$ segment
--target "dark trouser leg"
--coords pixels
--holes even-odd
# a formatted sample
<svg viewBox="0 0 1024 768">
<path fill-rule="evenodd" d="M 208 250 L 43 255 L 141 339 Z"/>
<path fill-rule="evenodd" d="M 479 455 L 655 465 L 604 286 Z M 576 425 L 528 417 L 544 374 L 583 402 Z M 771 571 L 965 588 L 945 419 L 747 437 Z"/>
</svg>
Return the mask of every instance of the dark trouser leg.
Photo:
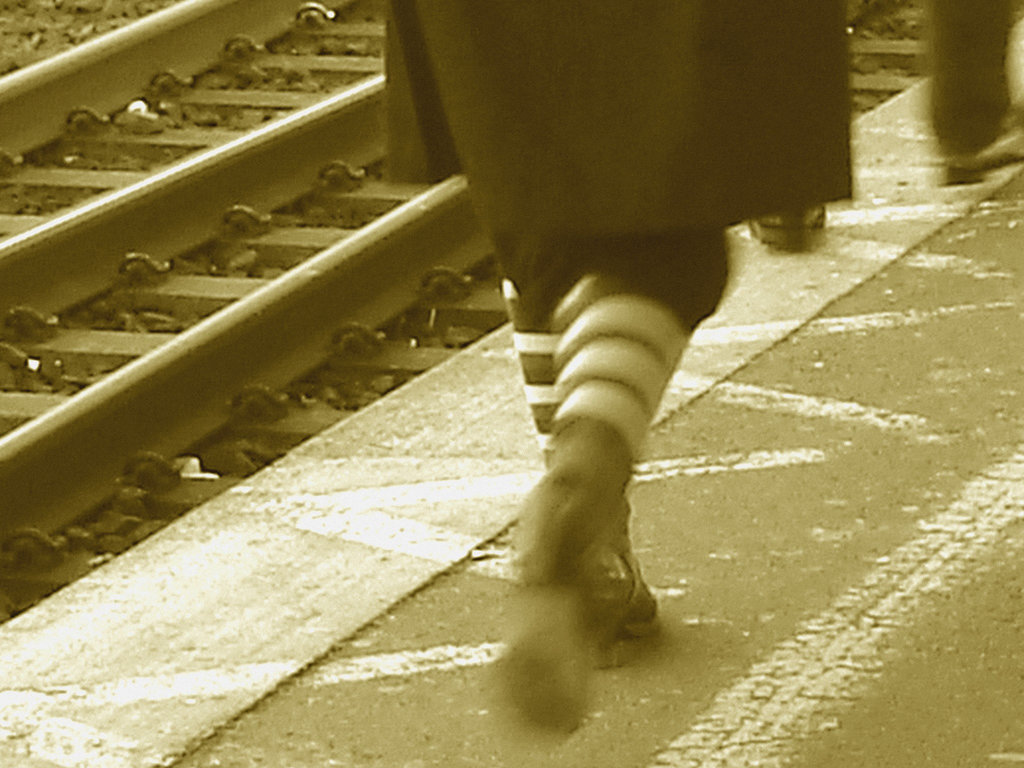
<svg viewBox="0 0 1024 768">
<path fill-rule="evenodd" d="M 954 155 L 976 152 L 996 140 L 1010 104 L 1006 73 L 1007 44 L 1011 20 L 1011 0 L 929 0 L 932 81 L 931 114 L 935 132 L 944 153 Z"/>
</svg>

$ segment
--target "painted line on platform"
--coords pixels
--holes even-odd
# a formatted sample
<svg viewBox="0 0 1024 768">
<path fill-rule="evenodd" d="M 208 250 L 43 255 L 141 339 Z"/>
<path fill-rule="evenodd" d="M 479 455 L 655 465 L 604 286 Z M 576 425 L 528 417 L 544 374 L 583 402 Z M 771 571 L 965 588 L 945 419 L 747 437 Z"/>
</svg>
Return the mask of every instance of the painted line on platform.
<svg viewBox="0 0 1024 768">
<path fill-rule="evenodd" d="M 855 402 L 818 396 L 812 396 L 749 384 L 724 381 L 710 389 L 709 396 L 719 403 L 755 410 L 784 414 L 810 419 L 825 419 L 836 422 L 859 424 L 884 430 L 904 433 L 923 442 L 935 442 L 945 439 L 932 428 L 927 418 L 916 414 L 900 413 Z"/>
<path fill-rule="evenodd" d="M 404 517 L 397 517 L 381 511 L 357 511 L 332 508 L 329 495 L 316 500 L 327 505 L 321 512 L 305 515 L 294 522 L 296 528 L 324 536 L 361 544 L 388 552 L 399 553 L 439 563 L 452 563 L 460 560 L 480 542 L 478 536 Z"/>
<path fill-rule="evenodd" d="M 186 701 L 216 698 L 246 690 L 263 691 L 267 685 L 302 670 L 304 662 L 289 661 L 257 663 L 165 674 L 156 676 L 130 677 L 89 686 L 67 686 L 32 693 L 44 697 L 46 706 L 54 706 L 86 699 L 94 707 L 131 707 L 139 704 L 178 700 Z M 26 692 L 0 692 L 0 705 L 6 693 L 21 694 Z M 0 729 L 4 718 L 0 715 Z"/>
<path fill-rule="evenodd" d="M 808 323 L 804 330 L 813 335 L 825 335 L 899 329 L 941 320 L 957 317 L 961 315 L 1012 309 L 1018 305 L 1013 301 L 995 301 L 978 304 L 969 304 L 946 306 L 928 310 L 911 309 L 899 312 L 880 312 L 854 316 L 817 318 Z"/>
<path fill-rule="evenodd" d="M 691 340 L 691 347 L 710 348 L 721 346 L 777 343 L 791 335 L 802 333 L 816 336 L 845 333 L 857 333 L 904 328 L 970 313 L 1014 309 L 1019 305 L 1012 301 L 996 301 L 980 304 L 968 304 L 948 306 L 929 310 L 908 310 L 901 312 L 882 312 L 815 319 L 807 322 L 797 319 L 780 320 L 761 323 L 705 327 L 698 328 Z M 694 375 L 685 366 L 676 372 L 667 386 L 658 410 L 652 422 L 652 427 L 658 427 L 691 401 L 712 391 L 717 386 L 726 383 L 726 377 L 735 371 L 715 377 Z M 814 408 L 808 404 L 810 410 L 822 410 L 821 406 Z M 875 413 L 879 418 L 886 418 L 880 413 Z"/>
<path fill-rule="evenodd" d="M 322 494 L 292 494 L 271 497 L 260 504 L 263 509 L 301 530 L 436 562 L 453 563 L 462 559 L 480 543 L 478 536 L 404 516 L 397 511 L 404 507 L 425 507 L 477 500 L 518 499 L 527 493 L 542 475 L 539 471 L 363 488 Z M 713 456 L 696 456 L 655 460 L 638 463 L 634 476 L 635 483 L 647 483 L 678 477 L 695 477 L 733 472 L 787 468 L 824 462 L 828 458 L 822 450 L 814 448 L 796 448 L 784 450 L 762 450 Z"/>
<path fill-rule="evenodd" d="M 805 323 L 801 319 L 782 320 L 760 323 L 715 327 L 700 327 L 693 336 L 690 345 L 704 347 L 757 342 L 779 338 L 797 330 L 814 335 L 822 335 L 898 329 L 966 314 L 1012 309 L 1017 305 L 1012 301 L 994 301 L 978 304 L 953 305 L 927 310 L 910 309 L 903 311 L 880 312 L 846 316 L 817 318 Z"/>
<path fill-rule="evenodd" d="M 980 263 L 974 260 L 958 254 L 924 253 L 915 253 L 907 256 L 899 263 L 903 266 L 924 271 L 943 272 L 968 276 L 979 280 L 994 279 L 1006 280 L 1015 277 L 1012 273 L 1001 269 L 995 264 Z"/>
<path fill-rule="evenodd" d="M 798 331 L 816 335 L 824 335 L 898 329 L 966 314 L 996 311 L 1016 308 L 1017 302 L 1006 300 L 945 306 L 927 310 L 913 309 L 811 319 L 797 317 L 749 324 L 705 325 L 698 328 L 691 338 L 689 346 L 703 348 L 771 342 L 776 342 Z M 514 359 L 517 353 L 512 347 L 484 352 L 484 356 Z M 1004 273 L 979 267 L 979 276 L 1003 278 Z M 944 257 L 939 255 L 930 263 L 924 255 L 925 264 L 931 263 L 936 269 Z M 959 264 L 954 256 L 953 264 Z"/>
<path fill-rule="evenodd" d="M 390 677 L 407 677 L 434 672 L 447 672 L 462 668 L 481 666 L 495 661 L 504 649 L 504 643 L 488 642 L 475 645 L 441 645 L 430 648 L 378 654 L 334 660 L 320 665 L 301 684 L 305 686 L 318 687 L 348 683 L 372 681 Z"/>
<path fill-rule="evenodd" d="M 517 577 L 514 556 L 514 551 L 509 544 L 498 545 L 479 550 L 472 556 L 466 567 L 464 572 L 483 577 L 503 581 L 515 581 Z M 690 594 L 689 586 L 664 586 L 649 584 L 649 588 L 656 598 L 660 600 L 673 600 L 682 598 Z"/>
<path fill-rule="evenodd" d="M 799 626 L 791 639 L 781 642 L 767 659 L 753 667 L 747 676 L 719 695 L 689 731 L 657 755 L 651 766 L 715 766 L 781 765 L 794 749 L 793 741 L 812 736 L 859 696 L 865 684 L 881 675 L 887 639 L 908 622 L 927 595 L 949 593 L 977 561 L 998 544 L 1008 526 L 1024 521 L 1024 453 L 1019 453 L 969 482 L 949 509 L 918 525 L 923 534 L 877 560 L 878 566 L 860 584 L 837 599 L 829 609 Z M 49 696 L 36 692 L 23 692 L 23 697 L 62 699 L 88 695 L 94 704 L 121 706 L 178 697 L 195 698 L 221 695 L 239 685 L 258 687 L 263 681 L 294 672 L 299 662 L 281 662 L 119 681 L 89 689 L 63 690 Z M 432 647 L 344 658 L 320 664 L 299 684 L 316 687 L 446 672 L 493 663 L 505 647 L 499 641 L 471 645 L 444 644 Z M 655 590 L 676 598 L 686 593 L 682 588 Z"/>
<path fill-rule="evenodd" d="M 797 448 L 778 450 L 760 450 L 749 452 L 739 452 L 718 457 L 693 457 L 653 460 L 638 463 L 634 472 L 634 482 L 643 483 L 663 480 L 682 476 L 692 477 L 719 474 L 728 472 L 769 469 L 779 469 L 825 462 L 827 457 L 824 451 L 814 448 Z"/>
<path fill-rule="evenodd" d="M 1024 521 L 1024 446 L 1018 446 L 1016 454 L 980 473 L 963 487 L 957 499 L 944 511 L 919 526 L 924 533 L 882 557 L 861 584 L 840 596 L 827 610 L 799 626 L 793 637 L 777 645 L 761 662 L 754 664 L 743 678 L 721 692 L 688 729 L 654 757 L 650 768 L 782 766 L 792 759 L 804 741 L 835 726 L 837 716 L 854 704 L 882 673 L 894 634 L 911 622 L 916 612 L 931 595 L 947 595 L 968 577 L 976 562 L 1007 541 L 1007 529 Z"/>
<path fill-rule="evenodd" d="M 865 207 L 828 207 L 826 227 L 842 227 L 885 224 L 895 222 L 918 221 L 931 222 L 959 218 L 970 210 L 970 202 L 941 202 L 935 203 L 900 204 Z"/>
</svg>

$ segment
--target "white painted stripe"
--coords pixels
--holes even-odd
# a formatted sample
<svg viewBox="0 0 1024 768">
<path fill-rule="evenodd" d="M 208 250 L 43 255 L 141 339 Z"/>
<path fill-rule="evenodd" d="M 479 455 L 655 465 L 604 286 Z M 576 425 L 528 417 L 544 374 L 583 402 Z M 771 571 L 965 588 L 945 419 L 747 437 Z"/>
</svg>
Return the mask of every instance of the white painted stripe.
<svg viewBox="0 0 1024 768">
<path fill-rule="evenodd" d="M 130 707 L 138 704 L 177 700 L 184 701 L 216 698 L 244 691 L 263 691 L 278 681 L 299 671 L 305 664 L 297 660 L 248 664 L 208 669 L 177 672 L 156 676 L 132 677 L 90 686 L 63 687 L 56 690 L 43 692 L 51 705 L 88 699 L 91 706 Z"/>
<path fill-rule="evenodd" d="M 943 439 L 932 431 L 926 418 L 916 414 L 899 413 L 854 402 L 783 391 L 754 385 L 723 381 L 713 388 L 710 394 L 717 401 L 725 404 L 756 410 L 787 414 L 805 418 L 820 418 L 840 422 L 862 424 L 884 430 L 905 432 L 922 441 L 931 442 Z"/>
<path fill-rule="evenodd" d="M 408 518 L 394 517 L 380 511 L 366 511 L 354 512 L 350 510 L 336 513 L 329 512 L 306 515 L 294 522 L 295 527 L 310 532 L 397 553 L 445 564 L 459 561 L 480 542 L 478 537 Z"/>
<path fill-rule="evenodd" d="M 524 384 L 525 397 L 528 404 L 533 405 L 558 405 L 561 400 L 554 385 L 542 385 L 532 384 L 528 385 Z"/>
<path fill-rule="evenodd" d="M 135 677 L 95 686 L 86 691 L 91 703 L 116 707 L 128 707 L 142 701 L 163 701 L 172 699 L 211 698 L 244 690 L 260 691 L 275 682 L 298 672 L 305 665 L 294 662 L 271 662 L 225 667 L 213 670 L 198 670 L 154 677 Z"/>
<path fill-rule="evenodd" d="M 761 342 L 780 338 L 800 328 L 804 332 L 821 335 L 891 329 L 911 326 L 964 314 L 1013 308 L 1016 303 L 1009 301 L 998 301 L 979 304 L 969 304 L 941 307 L 930 310 L 916 310 L 870 313 L 850 316 L 817 318 L 806 323 L 800 319 L 779 320 L 761 323 L 714 327 L 703 326 L 697 329 L 691 340 L 691 346 L 712 346 Z"/>
<path fill-rule="evenodd" d="M 976 215 L 991 215 L 1001 213 L 1016 213 L 1024 211 L 1024 202 L 1018 200 L 1006 199 L 1000 199 L 998 200 L 991 199 L 981 201 L 972 212 Z"/>
<path fill-rule="evenodd" d="M 700 476 L 739 471 L 779 469 L 824 462 L 827 456 L 822 450 L 810 448 L 800 448 L 784 450 L 762 450 L 745 453 L 735 453 L 712 458 L 706 457 L 693 457 L 656 460 L 639 463 L 636 467 L 634 475 L 634 482 L 641 483 L 653 482 L 680 476 Z"/>
<path fill-rule="evenodd" d="M 268 500 L 269 505 L 286 513 L 290 512 L 314 510 L 329 513 L 340 512 L 371 512 L 385 509 L 406 507 L 482 498 L 496 498 L 504 496 L 515 496 L 526 492 L 539 476 L 537 471 L 529 471 L 494 475 L 463 477 L 453 479 L 367 487 L 329 493 L 288 494 Z"/>
<path fill-rule="evenodd" d="M 513 345 L 516 351 L 521 354 L 546 355 L 554 355 L 560 338 L 560 334 L 550 333 L 514 331 L 512 335 L 513 339 Z"/>
<path fill-rule="evenodd" d="M 779 339 L 792 332 L 804 324 L 805 320 L 797 318 L 792 319 L 714 327 L 702 326 L 697 329 L 691 339 L 690 346 L 704 347 L 713 346 L 723 346 L 733 344 L 756 343 Z"/>
<path fill-rule="evenodd" d="M 479 542 L 478 536 L 401 515 L 399 510 L 405 507 L 443 506 L 456 502 L 484 499 L 518 498 L 526 494 L 540 476 L 540 472 L 524 472 L 490 476 L 483 476 L 365 488 L 322 494 L 292 494 L 270 499 L 262 506 L 279 511 L 282 519 L 305 531 L 448 565 L 464 558 Z"/>
<path fill-rule="evenodd" d="M 799 329 L 817 335 L 891 329 L 911 326 L 964 314 L 1015 308 L 1016 303 L 1011 301 L 995 301 L 979 304 L 968 304 L 948 306 L 929 310 L 916 310 L 870 313 L 848 316 L 819 318 L 808 321 L 803 318 L 795 318 L 747 324 L 721 325 L 703 325 L 696 330 L 690 341 L 690 346 L 708 347 L 777 341 Z M 489 357 L 514 357 L 514 350 L 500 349 L 481 353 Z M 993 277 L 1002 277 L 1002 273 L 992 272 L 985 275 Z"/>
<path fill-rule="evenodd" d="M 449 563 L 459 561 L 479 543 L 475 536 L 400 515 L 397 510 L 408 506 L 425 507 L 482 499 L 517 498 L 525 495 L 541 476 L 539 471 L 365 488 L 325 494 L 293 494 L 266 499 L 260 506 L 302 530 L 437 562 Z M 701 456 L 667 459 L 638 463 L 634 481 L 644 483 L 680 476 L 699 476 L 734 471 L 778 468 L 825 461 L 825 454 L 821 450 L 807 448 L 778 451 L 759 451 L 711 457 Z"/>
<path fill-rule="evenodd" d="M 978 279 L 1013 279 L 1013 273 L 999 269 L 996 265 L 981 263 L 958 254 L 916 253 L 908 256 L 900 263 L 904 266 L 925 271 L 946 272 L 968 276 Z"/>
<path fill-rule="evenodd" d="M 805 325 L 798 319 L 774 321 L 747 325 L 705 326 L 698 328 L 691 340 L 691 346 L 706 348 L 731 345 L 762 344 L 777 342 L 798 330 L 816 335 L 889 329 L 914 325 L 963 313 L 1013 308 L 1016 304 L 1006 301 L 979 305 L 969 304 L 924 311 L 873 313 L 835 318 L 820 318 Z M 653 428 L 659 426 L 686 404 L 709 391 L 724 380 L 726 374 L 719 376 L 696 375 L 687 369 L 685 359 L 683 367 L 674 374 L 667 387 L 652 424 Z"/>
<path fill-rule="evenodd" d="M 964 214 L 971 206 L 966 202 L 957 202 L 951 203 L 940 202 L 936 203 L 928 203 L 847 208 L 841 209 L 829 207 L 827 214 L 827 226 L 838 227 L 883 224 L 894 222 L 919 221 L 932 222 L 956 218 Z"/>
<path fill-rule="evenodd" d="M 504 581 L 516 581 L 516 573 L 515 554 L 511 545 L 505 544 L 488 550 L 486 556 L 478 559 L 473 559 L 466 567 L 465 572 L 484 577 Z M 689 594 L 690 590 L 685 586 L 663 586 L 648 584 L 649 588 L 657 599 L 679 599 Z"/>
<path fill-rule="evenodd" d="M 795 755 L 803 741 L 832 726 L 836 717 L 858 700 L 883 670 L 894 633 L 909 625 L 929 595 L 946 595 L 967 579 L 980 558 L 1001 544 L 1007 544 L 1007 529 L 1024 521 L 1024 446 L 1018 446 L 1015 456 L 990 468 L 965 485 L 955 503 L 922 526 L 926 533 L 895 549 L 858 585 L 839 597 L 826 611 L 800 625 L 792 638 L 777 645 L 764 659 L 751 667 L 746 676 L 722 691 L 688 729 L 655 756 L 650 766 L 677 768 L 696 766 L 782 766 Z"/>
<path fill-rule="evenodd" d="M 489 642 L 471 646 L 445 645 L 419 650 L 410 650 L 334 660 L 318 666 L 303 684 L 316 687 L 377 680 L 390 677 L 406 677 L 433 672 L 446 672 L 461 668 L 481 666 L 493 662 L 498 658 L 504 647 L 503 643 Z"/>
<path fill-rule="evenodd" d="M 1016 304 L 1011 301 L 996 301 L 979 304 L 967 304 L 941 307 L 930 310 L 921 310 L 911 309 L 899 312 L 881 312 L 855 316 L 818 318 L 807 324 L 805 331 L 815 335 L 887 330 L 913 326 L 966 314 L 995 311 L 1014 308 Z"/>
</svg>

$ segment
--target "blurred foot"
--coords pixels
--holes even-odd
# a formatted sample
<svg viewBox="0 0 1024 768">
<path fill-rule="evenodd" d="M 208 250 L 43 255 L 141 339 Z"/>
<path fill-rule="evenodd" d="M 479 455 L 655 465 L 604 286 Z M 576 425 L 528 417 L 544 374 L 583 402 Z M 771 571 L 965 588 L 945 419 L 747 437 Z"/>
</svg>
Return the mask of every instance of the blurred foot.
<svg viewBox="0 0 1024 768">
<path fill-rule="evenodd" d="M 657 603 L 642 577 L 638 563 L 627 540 L 621 540 L 595 549 L 585 560 L 577 586 L 525 585 L 515 599 L 511 631 L 505 653 L 498 663 L 498 672 L 506 700 L 517 717 L 534 727 L 553 732 L 572 733 L 586 717 L 590 673 L 596 668 L 620 666 L 617 641 L 650 636 L 658 629 Z"/>
<path fill-rule="evenodd" d="M 750 233 L 759 241 L 776 249 L 787 252 L 804 252 L 812 250 L 816 245 L 826 220 L 826 210 L 824 206 L 816 206 L 797 212 L 787 212 L 759 217 L 749 222 Z"/>
<path fill-rule="evenodd" d="M 944 160 L 944 185 L 970 184 L 982 182 L 991 171 L 1018 163 L 1024 162 L 1024 115 L 1017 111 L 1007 124 L 1002 134 L 989 145 L 975 152 L 949 155 Z"/>
<path fill-rule="evenodd" d="M 579 727 L 587 712 L 590 674 L 597 664 L 597 646 L 590 632 L 581 594 L 576 588 L 548 586 L 524 586 L 517 596 L 512 619 L 514 627 L 508 639 L 506 651 L 495 665 L 504 699 L 515 717 L 528 725 L 545 731 L 568 734 Z"/>
<path fill-rule="evenodd" d="M 623 494 L 631 471 L 631 458 L 616 430 L 591 419 L 579 419 L 553 435 L 549 470 L 526 498 L 519 522 L 517 548 L 520 585 L 512 611 L 506 651 L 497 666 L 503 695 L 515 714 L 530 725 L 553 731 L 569 732 L 579 726 L 586 713 L 589 676 L 599 661 L 599 654 L 619 630 L 633 591 L 633 580 L 608 578 L 607 562 L 618 562 L 609 548 L 619 531 L 625 530 Z"/>
</svg>

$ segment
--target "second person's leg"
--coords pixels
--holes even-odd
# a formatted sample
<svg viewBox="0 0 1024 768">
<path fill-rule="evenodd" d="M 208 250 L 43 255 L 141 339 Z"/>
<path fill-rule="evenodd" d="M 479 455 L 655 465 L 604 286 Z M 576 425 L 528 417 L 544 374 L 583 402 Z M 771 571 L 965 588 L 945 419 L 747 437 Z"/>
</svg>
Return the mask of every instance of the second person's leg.
<svg viewBox="0 0 1024 768">
<path fill-rule="evenodd" d="M 952 183 L 978 181 L 986 170 L 1023 158 L 1024 143 L 1006 123 L 1010 107 L 1010 100 L 1006 68 L 1012 12 L 1010 0 L 929 0 L 929 32 L 932 81 L 930 107 L 934 130 L 947 163 L 948 181 Z"/>
</svg>

